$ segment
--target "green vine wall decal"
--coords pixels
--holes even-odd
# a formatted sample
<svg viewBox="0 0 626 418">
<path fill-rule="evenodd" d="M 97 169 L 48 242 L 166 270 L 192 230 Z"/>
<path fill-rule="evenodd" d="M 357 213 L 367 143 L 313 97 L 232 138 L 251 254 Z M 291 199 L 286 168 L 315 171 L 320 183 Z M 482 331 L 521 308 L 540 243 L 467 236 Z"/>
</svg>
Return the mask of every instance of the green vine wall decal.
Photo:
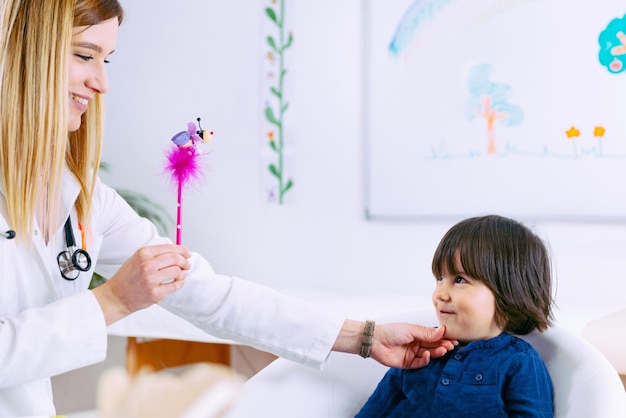
<svg viewBox="0 0 626 418">
<path fill-rule="evenodd" d="M 286 99 L 284 86 L 287 73 L 285 62 L 285 51 L 292 46 L 293 36 L 291 32 L 285 33 L 285 0 L 279 0 L 278 11 L 274 6 L 266 7 L 265 13 L 277 31 L 277 38 L 269 34 L 265 39 L 270 49 L 266 57 L 275 68 L 274 84 L 270 85 L 269 92 L 272 98 L 265 103 L 264 115 L 266 120 L 272 127 L 267 134 L 269 146 L 275 155 L 274 161 L 269 163 L 268 169 L 277 182 L 276 198 L 279 205 L 283 204 L 285 195 L 293 186 L 293 180 L 286 175 L 285 168 L 285 114 L 289 107 L 289 103 Z M 272 5 L 276 6 L 277 0 L 272 0 Z M 270 199 L 273 197 L 270 192 Z"/>
</svg>

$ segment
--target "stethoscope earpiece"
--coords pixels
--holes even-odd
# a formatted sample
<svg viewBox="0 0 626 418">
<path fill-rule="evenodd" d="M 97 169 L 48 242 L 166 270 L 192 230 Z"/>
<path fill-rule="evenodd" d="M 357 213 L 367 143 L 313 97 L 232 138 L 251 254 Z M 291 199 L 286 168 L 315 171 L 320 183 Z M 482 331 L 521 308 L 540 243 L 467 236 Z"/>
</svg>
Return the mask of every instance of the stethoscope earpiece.
<svg viewBox="0 0 626 418">
<path fill-rule="evenodd" d="M 15 238 L 16 234 L 14 230 L 7 230 L 6 232 L 2 233 L 0 233 L 0 236 L 2 236 L 7 239 L 10 240 Z"/>
</svg>

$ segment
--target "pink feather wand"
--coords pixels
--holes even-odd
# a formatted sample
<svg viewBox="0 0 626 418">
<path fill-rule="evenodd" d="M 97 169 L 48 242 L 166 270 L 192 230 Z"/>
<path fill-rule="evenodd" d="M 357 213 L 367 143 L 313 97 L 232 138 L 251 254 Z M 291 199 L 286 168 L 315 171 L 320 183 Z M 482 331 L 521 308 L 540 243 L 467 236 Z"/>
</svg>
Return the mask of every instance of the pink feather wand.
<svg viewBox="0 0 626 418">
<path fill-rule="evenodd" d="M 198 124 L 198 131 L 194 122 L 189 122 L 187 126 L 187 130 L 179 132 L 170 139 L 174 143 L 175 147 L 166 152 L 167 161 L 165 169 L 169 171 L 171 179 L 177 189 L 177 209 L 176 232 L 176 245 L 182 244 L 182 220 L 183 198 L 183 190 L 202 178 L 202 169 L 201 158 L 204 154 L 200 153 L 197 148 L 197 143 L 202 142 L 206 143 L 212 138 L 213 132 L 209 132 L 202 129 L 200 125 L 200 118 L 197 118 Z"/>
</svg>

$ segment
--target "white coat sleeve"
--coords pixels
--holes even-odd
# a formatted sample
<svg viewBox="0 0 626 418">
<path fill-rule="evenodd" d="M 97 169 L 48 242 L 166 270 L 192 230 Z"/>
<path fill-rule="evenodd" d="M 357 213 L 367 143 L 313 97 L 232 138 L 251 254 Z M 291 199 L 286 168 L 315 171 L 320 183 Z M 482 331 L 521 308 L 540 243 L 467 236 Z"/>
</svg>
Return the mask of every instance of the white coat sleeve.
<svg viewBox="0 0 626 418">
<path fill-rule="evenodd" d="M 273 354 L 315 367 L 321 367 L 329 354 L 343 324 L 344 319 L 325 310 L 299 300 L 284 296 L 268 288 L 243 280 L 215 273 L 206 259 L 195 253 L 191 259 L 192 267 L 182 288 L 160 303 L 164 308 L 183 318 L 212 335 L 233 340 Z M 136 215 L 132 210 L 112 189 L 100 184 L 98 189 L 99 211 L 100 215 L 98 220 L 102 243 L 96 270 L 106 277 L 110 277 L 126 259 L 142 246 L 158 244 L 171 241 L 158 236 L 156 229 L 149 221 Z"/>
<path fill-rule="evenodd" d="M 104 360 L 107 348 L 106 327 L 103 314 L 95 297 L 90 291 L 85 291 L 72 296 L 58 300 L 46 306 L 26 310 L 15 316 L 0 318 L 0 388 L 13 386 L 58 374 Z"/>
<path fill-rule="evenodd" d="M 304 364 L 317 368 L 321 368 L 327 358 L 343 324 L 344 318 L 297 299 L 285 296 L 269 288 L 240 279 L 213 273 L 208 262 L 195 253 L 192 258 L 193 267 L 182 288 L 162 301 L 160 305 L 209 333 L 219 337 L 232 340 Z"/>
</svg>

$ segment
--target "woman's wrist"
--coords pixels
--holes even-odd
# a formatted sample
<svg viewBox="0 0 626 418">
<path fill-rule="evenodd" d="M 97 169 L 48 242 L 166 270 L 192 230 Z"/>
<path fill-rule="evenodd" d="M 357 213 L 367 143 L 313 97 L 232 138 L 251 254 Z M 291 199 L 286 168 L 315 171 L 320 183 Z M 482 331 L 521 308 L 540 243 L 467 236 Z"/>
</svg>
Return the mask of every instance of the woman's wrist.
<svg viewBox="0 0 626 418">
<path fill-rule="evenodd" d="M 346 319 L 334 344 L 332 350 L 334 351 L 355 354 L 360 354 L 364 336 L 365 322 L 350 319 Z"/>
<path fill-rule="evenodd" d="M 109 325 L 128 316 L 131 312 L 128 311 L 114 294 L 107 283 L 104 284 L 93 289 L 92 291 L 98 302 L 103 313 L 106 325 Z"/>
</svg>

